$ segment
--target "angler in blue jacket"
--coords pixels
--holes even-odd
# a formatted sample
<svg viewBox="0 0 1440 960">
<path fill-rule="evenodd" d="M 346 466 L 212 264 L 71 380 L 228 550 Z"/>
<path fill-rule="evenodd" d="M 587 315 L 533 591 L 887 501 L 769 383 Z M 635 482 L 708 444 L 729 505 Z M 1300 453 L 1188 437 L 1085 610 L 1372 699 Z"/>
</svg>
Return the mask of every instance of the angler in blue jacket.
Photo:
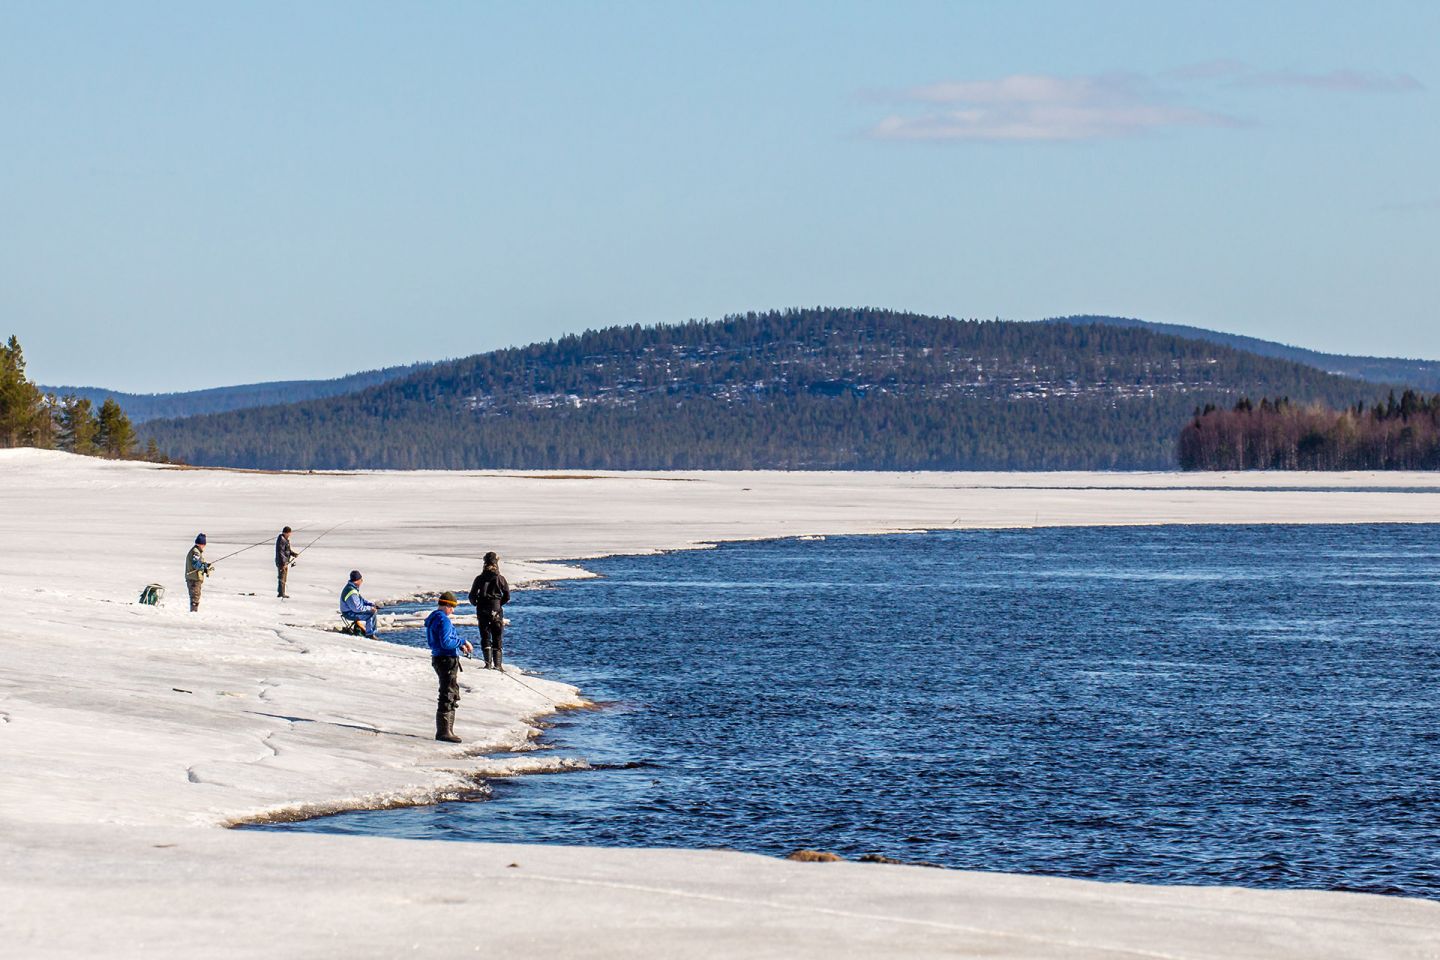
<svg viewBox="0 0 1440 960">
<path fill-rule="evenodd" d="M 364 579 L 358 570 L 351 570 L 349 580 L 341 592 L 339 610 L 343 618 L 350 622 L 363 624 L 366 636 L 374 638 L 376 629 L 376 620 L 379 607 L 365 599 L 359 591 Z"/>
<path fill-rule="evenodd" d="M 450 618 L 457 604 L 457 599 L 453 592 L 446 591 L 438 598 L 436 610 L 432 611 L 425 620 L 426 635 L 432 656 L 432 666 L 438 678 L 438 695 L 436 717 L 436 740 L 453 743 L 462 742 L 453 730 L 454 714 L 459 701 L 458 674 L 461 670 L 459 654 L 471 655 L 473 649 L 472 644 L 459 636 Z"/>
</svg>

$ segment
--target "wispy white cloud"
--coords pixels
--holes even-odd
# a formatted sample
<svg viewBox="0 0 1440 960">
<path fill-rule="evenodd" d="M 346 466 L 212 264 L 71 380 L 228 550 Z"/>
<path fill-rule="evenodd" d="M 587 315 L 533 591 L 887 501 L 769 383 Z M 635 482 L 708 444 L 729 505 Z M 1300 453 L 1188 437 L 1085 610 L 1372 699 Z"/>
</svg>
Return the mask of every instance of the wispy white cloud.
<svg viewBox="0 0 1440 960">
<path fill-rule="evenodd" d="M 1146 78 L 1131 73 L 1068 77 L 1043 74 L 1018 74 L 997 79 L 938 83 L 906 90 L 896 98 L 902 105 L 919 109 L 891 114 L 870 128 L 871 137 L 888 140 L 1004 142 L 1074 141 L 1131 137 L 1167 127 L 1236 126 L 1242 122 L 1237 118 L 1172 102 Z"/>
<path fill-rule="evenodd" d="M 893 115 L 883 119 L 871 129 L 871 137 L 888 140 L 966 141 L 1014 142 L 1075 141 L 1131 137 L 1164 127 L 1187 126 L 1238 126 L 1240 121 L 1223 115 L 1184 108 L 1147 105 L 1123 106 L 1064 106 L 1032 104 L 1024 107 L 953 110 L 913 117 Z"/>
<path fill-rule="evenodd" d="M 991 79 L 938 82 L 901 91 L 885 98 L 895 106 L 892 112 L 874 124 L 867 133 L 874 139 L 941 142 L 1066 142 L 1136 137 L 1169 128 L 1246 126 L 1248 122 L 1228 113 L 1189 104 L 1186 99 L 1214 92 L 1216 86 L 1240 88 L 1293 87 L 1322 92 L 1401 93 L 1426 89 L 1420 81 L 1406 72 L 1389 74 L 1342 69 L 1325 72 L 1263 71 L 1237 59 L 1218 59 L 1187 65 L 1152 76 L 1130 73 L 1065 76 L 1046 74 L 1017 74 Z"/>
<path fill-rule="evenodd" d="M 903 99 L 933 103 L 1015 104 L 1032 103 L 1076 103 L 1133 99 L 1141 82 L 1135 75 L 1117 73 L 1094 76 L 1064 77 L 1041 74 L 1017 74 L 993 80 L 946 82 L 913 88 L 901 94 Z"/>
</svg>

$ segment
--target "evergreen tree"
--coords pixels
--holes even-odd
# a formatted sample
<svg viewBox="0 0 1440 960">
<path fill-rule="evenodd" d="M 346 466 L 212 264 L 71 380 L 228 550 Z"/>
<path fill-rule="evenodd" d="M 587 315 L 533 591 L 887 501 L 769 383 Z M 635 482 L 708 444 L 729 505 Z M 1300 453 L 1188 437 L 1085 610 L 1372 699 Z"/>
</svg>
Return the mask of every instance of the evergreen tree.
<svg viewBox="0 0 1440 960">
<path fill-rule="evenodd" d="M 117 401 L 112 398 L 106 398 L 99 411 L 96 444 L 105 456 L 112 458 L 123 458 L 129 456 L 136 442 L 136 437 L 134 428 Z"/>
<path fill-rule="evenodd" d="M 58 399 L 52 394 L 41 394 L 39 402 L 36 407 L 24 445 L 42 449 L 53 449 L 56 442 L 56 412 L 58 408 Z"/>
<path fill-rule="evenodd" d="M 0 348 L 0 447 L 45 446 L 49 438 L 48 421 L 49 413 L 40 390 L 26 379 L 23 352 L 17 337 L 12 334 L 6 344 Z"/>
<path fill-rule="evenodd" d="M 95 455 L 97 447 L 97 439 L 100 426 L 89 399 L 68 395 L 60 402 L 58 416 L 58 433 L 61 448 L 77 454 Z"/>
</svg>

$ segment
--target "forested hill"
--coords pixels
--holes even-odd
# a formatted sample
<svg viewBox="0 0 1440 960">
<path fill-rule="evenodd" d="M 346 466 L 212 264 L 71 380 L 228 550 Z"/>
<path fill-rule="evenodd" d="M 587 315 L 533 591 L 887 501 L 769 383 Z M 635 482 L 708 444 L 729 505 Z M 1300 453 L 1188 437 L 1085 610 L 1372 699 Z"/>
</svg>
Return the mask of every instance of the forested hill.
<svg viewBox="0 0 1440 960">
<path fill-rule="evenodd" d="M 616 327 L 450 361 L 347 396 L 144 424 L 141 431 L 170 455 L 197 464 L 279 468 L 748 468 L 955 469 L 1174 468 L 1177 436 L 1199 405 L 1265 395 L 1342 405 L 1375 398 L 1378 388 L 1293 363 L 1137 328 L 946 319 L 870 309 L 808 309 L 734 316 L 715 322 Z"/>
<path fill-rule="evenodd" d="M 1094 323 L 1143 328 L 1154 332 L 1207 341 L 1264 356 L 1299 362 L 1325 371 L 1381 384 L 1397 384 L 1424 390 L 1440 391 L 1440 361 L 1430 360 L 1330 354 L 1243 335 L 1227 333 L 1191 326 L 1153 322 L 1130 318 L 1085 315 L 1056 318 L 1045 322 L 1054 323 L 1083 324 Z"/>
<path fill-rule="evenodd" d="M 218 413 L 258 406 L 295 402 L 350 393 L 406 376 L 432 365 L 427 362 L 355 373 L 334 379 L 274 381 L 169 393 L 135 394 L 88 386 L 40 386 L 41 391 L 58 397 L 73 396 L 89 400 L 98 408 L 106 399 L 114 399 L 132 421 L 137 423 L 164 417 L 172 418 L 208 413 Z"/>
</svg>

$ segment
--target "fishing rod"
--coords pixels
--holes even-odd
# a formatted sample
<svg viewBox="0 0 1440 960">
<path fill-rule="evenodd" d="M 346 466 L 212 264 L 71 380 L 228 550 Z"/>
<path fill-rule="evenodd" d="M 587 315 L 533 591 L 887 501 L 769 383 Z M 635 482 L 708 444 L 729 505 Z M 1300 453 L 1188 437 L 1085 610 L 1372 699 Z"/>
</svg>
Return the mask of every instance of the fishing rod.
<svg viewBox="0 0 1440 960">
<path fill-rule="evenodd" d="M 298 560 L 298 553 L 302 553 L 309 549 L 322 538 L 350 521 L 346 520 L 340 522 L 324 531 L 308 543 L 289 561 L 292 565 Z"/>
<path fill-rule="evenodd" d="M 254 548 L 258 547 L 270 542 L 269 537 L 254 544 L 244 547 L 214 561 L 209 561 L 207 565 L 212 567 L 223 561 Z"/>
<path fill-rule="evenodd" d="M 340 527 L 351 521 L 345 520 L 325 530 L 306 545 L 303 549 L 307 550 L 325 536 L 332 532 Z"/>
<path fill-rule="evenodd" d="M 271 542 L 268 536 L 266 539 L 242 548 L 208 563 L 209 566 L 212 567 L 225 560 L 265 544 Z M 333 526 L 323 532 L 308 544 L 305 549 L 308 549 L 321 538 L 349 521 L 347 520 Z"/>
</svg>

